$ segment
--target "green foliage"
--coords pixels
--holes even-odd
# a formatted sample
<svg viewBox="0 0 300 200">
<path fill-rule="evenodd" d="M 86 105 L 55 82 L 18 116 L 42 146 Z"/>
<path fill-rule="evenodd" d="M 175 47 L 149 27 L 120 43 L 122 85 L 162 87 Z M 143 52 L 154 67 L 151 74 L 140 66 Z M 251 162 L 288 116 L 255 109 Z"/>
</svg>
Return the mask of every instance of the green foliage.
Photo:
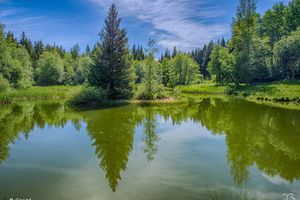
<svg viewBox="0 0 300 200">
<path fill-rule="evenodd" d="M 290 32 L 297 30 L 300 26 L 300 0 L 291 0 L 288 5 L 286 12 L 286 16 L 285 17 L 286 19 L 287 31 Z"/>
<path fill-rule="evenodd" d="M 90 69 L 93 64 L 93 60 L 88 56 L 83 56 L 78 59 L 78 63 L 75 74 L 75 84 L 82 84 L 87 81 Z"/>
<path fill-rule="evenodd" d="M 209 72 L 213 75 L 216 75 L 216 82 L 222 85 L 225 83 L 231 83 L 233 80 L 233 74 L 235 62 L 235 57 L 231 54 L 230 54 L 228 49 L 219 45 L 218 45 L 216 46 L 215 46 L 212 52 L 210 57 L 210 61 L 208 65 Z"/>
<path fill-rule="evenodd" d="M 75 80 L 75 74 L 74 67 L 76 63 L 77 65 L 77 60 L 76 61 L 73 59 L 71 54 L 64 54 L 63 60 L 64 70 L 63 76 L 64 74 L 63 80 L 63 84 L 66 85 L 70 85 L 74 84 Z M 77 59 L 77 57 L 75 58 Z"/>
<path fill-rule="evenodd" d="M 137 49 L 135 45 L 133 45 L 132 51 L 131 53 L 133 57 L 133 59 L 139 61 L 144 60 L 146 56 L 142 46 L 140 46 L 138 45 Z"/>
<path fill-rule="evenodd" d="M 249 62 L 250 66 L 251 66 L 249 70 L 251 78 L 251 82 L 261 82 L 269 77 L 269 71 L 272 65 L 272 52 L 271 47 L 267 39 L 268 38 L 253 37 L 253 40 L 250 53 L 250 57 Z"/>
<path fill-rule="evenodd" d="M 10 88 L 10 85 L 8 80 L 6 79 L 0 74 L 0 92 L 4 92 Z"/>
<path fill-rule="evenodd" d="M 260 26 L 261 32 L 264 36 L 268 36 L 270 45 L 273 47 L 276 42 L 279 41 L 286 31 L 286 27 L 285 26 L 286 22 L 285 21 L 286 9 L 285 5 L 281 2 L 282 3 L 275 4 L 272 9 L 267 10 L 263 16 L 262 21 Z"/>
<path fill-rule="evenodd" d="M 98 87 L 85 87 L 82 91 L 73 97 L 70 102 L 72 102 L 70 103 L 77 106 L 88 105 L 105 105 L 105 104 L 107 100 L 107 95 L 106 91 Z"/>
<path fill-rule="evenodd" d="M 121 19 L 118 17 L 118 13 L 115 5 L 113 4 L 110 9 L 107 17 L 105 21 L 105 26 L 100 34 L 100 38 L 101 42 L 99 45 L 99 51 L 96 52 L 95 61 L 91 68 L 89 79 L 90 86 L 102 87 L 105 91 L 106 90 L 110 99 L 118 99 L 127 98 L 131 96 L 133 79 L 132 74 L 131 64 L 129 61 L 129 51 L 127 47 L 128 41 L 125 29 L 120 28 Z"/>
<path fill-rule="evenodd" d="M 141 83 L 144 76 L 143 67 L 143 62 L 137 60 L 133 60 L 132 64 L 133 66 L 134 71 L 135 69 L 135 74 L 136 78 L 135 79 L 135 83 Z"/>
<path fill-rule="evenodd" d="M 33 75 L 32 64 L 29 55 L 24 48 L 20 47 L 21 48 L 17 48 L 13 49 L 12 54 L 11 72 L 10 74 L 12 79 L 11 80 L 12 84 L 17 88 L 27 88 L 31 86 L 33 82 Z"/>
<path fill-rule="evenodd" d="M 4 37 L 0 37 L 0 73 L 4 78 L 8 80 L 13 87 L 18 88 L 27 88 L 31 86 L 33 82 L 32 79 L 32 65 L 30 57 L 28 53 L 24 47 L 20 46 L 18 46 L 14 43 L 7 43 Z M 4 35 L 3 28 L 2 30 L 0 35 Z"/>
<path fill-rule="evenodd" d="M 274 59 L 277 69 L 280 74 L 282 74 L 283 78 L 291 79 L 295 79 L 295 75 L 300 75 L 300 28 L 296 31 L 291 33 L 291 35 L 283 38 L 275 44 L 274 51 Z"/>
<path fill-rule="evenodd" d="M 231 48 L 233 49 L 233 53 L 236 59 L 236 62 L 234 75 L 235 81 L 237 84 L 242 82 L 247 83 L 251 83 L 253 76 L 251 70 L 253 66 L 250 64 L 251 60 L 251 48 L 253 45 L 253 41 L 256 36 L 258 27 L 258 16 L 256 12 L 256 0 L 240 0 L 239 6 L 237 10 L 237 16 L 233 23 L 233 31 L 232 29 L 233 35 L 231 41 Z"/>
<path fill-rule="evenodd" d="M 72 59 L 76 60 L 79 56 L 80 54 L 80 49 L 79 44 L 76 44 L 75 46 L 71 48 L 70 52 Z"/>
<path fill-rule="evenodd" d="M 151 89 L 149 93 L 149 87 L 144 83 L 140 83 L 142 84 L 137 85 L 137 89 L 135 92 L 134 97 L 137 99 L 143 100 L 147 100 L 162 99 L 164 96 L 165 98 L 165 89 L 163 85 L 156 82 L 153 82 L 151 86 Z"/>
<path fill-rule="evenodd" d="M 33 56 L 34 52 L 33 45 L 30 39 L 26 36 L 24 30 L 21 35 L 21 37 L 20 42 L 19 42 L 21 46 L 25 48 L 28 53 L 31 59 L 32 57 L 33 59 L 34 54 Z"/>
<path fill-rule="evenodd" d="M 236 16 L 232 24 L 232 37 L 227 43 L 224 38 L 216 42 L 212 41 L 201 48 L 196 49 L 190 53 L 183 53 L 174 46 L 173 50 L 166 49 L 158 63 L 150 53 L 144 50 L 142 46 L 133 46 L 131 52 L 128 48 L 128 39 L 126 35 L 126 30 L 120 27 L 121 20 L 118 16 L 116 6 L 112 5 L 105 21 L 105 25 L 100 34 L 100 40 L 92 49 L 88 46 L 85 53 L 81 55 L 78 43 L 68 52 L 60 46 L 45 44 L 41 41 L 32 42 L 23 31 L 19 41 L 12 32 L 5 33 L 4 26 L 0 24 L 0 75 L 2 79 L 2 85 L 6 85 L 3 80 L 7 80 L 12 88 L 26 89 L 33 85 L 69 85 L 82 84 L 88 81 L 91 86 L 102 88 L 106 91 L 109 99 L 126 99 L 132 96 L 134 80 L 138 84 L 136 88 L 136 96 L 147 99 L 160 98 L 163 94 L 163 86 L 175 87 L 179 85 L 187 85 L 201 83 L 209 79 L 221 84 L 235 82 L 236 85 L 243 84 L 254 85 L 258 83 L 289 79 L 296 79 L 300 77 L 299 44 L 300 24 L 300 0 L 291 0 L 287 5 L 279 2 L 261 16 L 256 11 L 256 0 L 240 0 Z"/>
<path fill-rule="evenodd" d="M 164 59 L 163 59 L 161 64 L 162 68 L 162 81 L 163 85 L 167 86 L 170 80 L 170 70 L 172 66 L 171 65 L 170 60 L 170 56 L 169 58 L 167 57 Z M 169 56 L 168 54 L 167 56 Z"/>
<path fill-rule="evenodd" d="M 203 49 L 203 56 L 201 60 L 202 60 L 202 63 L 200 63 L 200 70 L 201 74 L 205 77 L 203 78 L 209 78 L 209 76 L 210 76 L 207 68 L 208 66 L 208 64 L 210 60 L 210 56 L 212 51 L 214 47 L 214 43 L 212 40 L 208 45 L 208 46 L 205 45 Z M 199 52 L 200 54 L 202 53 L 200 52 Z"/>
<path fill-rule="evenodd" d="M 169 61 L 169 67 L 168 78 L 168 86 L 173 87 L 177 86 L 178 85 L 186 85 L 199 82 L 200 75 L 199 72 L 199 66 L 189 55 L 185 54 L 177 54 L 176 56 Z"/>
<path fill-rule="evenodd" d="M 59 53 L 46 51 L 41 55 L 40 61 L 39 59 L 38 64 L 37 72 L 38 76 L 38 84 L 41 85 L 47 86 L 48 85 L 59 85 L 63 83 L 64 77 L 64 62 L 58 54 Z"/>
<path fill-rule="evenodd" d="M 162 71 L 161 64 L 157 61 L 154 58 L 154 54 L 156 50 L 154 47 L 154 41 L 150 40 L 149 41 L 149 46 L 147 50 L 148 54 L 147 58 L 143 61 L 141 61 L 142 69 L 143 74 L 142 83 L 138 85 L 137 91 L 136 94 L 136 98 L 141 99 L 145 99 L 150 100 L 160 98 L 162 97 L 164 89 L 163 85 L 161 84 L 162 80 Z"/>
</svg>

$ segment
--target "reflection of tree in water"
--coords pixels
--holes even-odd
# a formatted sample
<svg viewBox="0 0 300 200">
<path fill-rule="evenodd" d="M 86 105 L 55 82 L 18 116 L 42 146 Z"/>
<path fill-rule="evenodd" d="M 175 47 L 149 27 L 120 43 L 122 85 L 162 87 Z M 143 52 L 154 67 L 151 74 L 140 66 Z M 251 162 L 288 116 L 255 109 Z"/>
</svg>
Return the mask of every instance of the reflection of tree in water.
<svg viewBox="0 0 300 200">
<path fill-rule="evenodd" d="M 9 144 L 14 142 L 15 140 L 19 138 L 22 133 L 27 139 L 30 132 L 36 126 L 43 129 L 46 125 L 51 126 L 58 127 L 62 127 L 69 121 L 71 121 L 75 127 L 80 128 L 80 123 L 81 119 L 80 116 L 73 112 L 60 102 L 53 102 L 45 103 L 37 102 L 33 103 L 28 101 L 27 103 L 23 103 L 15 104 L 4 106 L 0 106 L 0 163 L 8 157 L 9 153 Z"/>
<path fill-rule="evenodd" d="M 248 168 L 255 163 L 261 172 L 270 176 L 279 176 L 286 180 L 292 181 L 300 179 L 300 126 L 300 111 L 288 110 L 259 105 L 236 99 L 212 99 L 206 98 L 199 99 L 197 103 L 191 102 L 178 105 L 167 105 L 146 107 L 130 106 L 77 113 L 69 109 L 63 103 L 24 103 L 0 107 L 0 162 L 6 159 L 9 153 L 9 144 L 14 142 L 22 133 L 27 136 L 34 127 L 44 128 L 46 125 L 58 127 L 62 127 L 70 120 L 78 129 L 82 118 L 87 124 L 87 131 L 93 141 L 97 156 L 100 161 L 100 166 L 106 173 L 106 177 L 112 190 L 115 191 L 121 178 L 121 174 L 126 168 L 129 155 L 132 149 L 135 126 L 144 125 L 144 140 L 145 146 L 144 151 L 148 161 L 152 161 L 158 150 L 156 145 L 159 139 L 156 132 L 157 121 L 156 116 L 160 116 L 166 120 L 171 120 L 175 125 L 190 120 L 199 123 L 207 128 L 214 134 L 226 134 L 227 152 L 227 157 L 235 183 L 241 184 L 247 181 L 249 175 Z"/>
<path fill-rule="evenodd" d="M 154 155 L 157 153 L 158 149 L 156 145 L 156 144 L 159 140 L 159 138 L 156 133 L 157 120 L 156 117 L 155 113 L 151 107 L 146 107 L 148 108 L 144 108 L 145 112 L 145 117 L 143 122 L 144 124 L 144 132 L 145 136 L 144 141 L 145 145 L 144 152 L 148 161 L 149 162 L 153 160 L 154 159 Z"/>
<path fill-rule="evenodd" d="M 96 154 L 100 162 L 100 166 L 106 173 L 106 177 L 112 190 L 116 190 L 118 183 L 121 178 L 121 172 L 125 170 L 132 147 L 135 127 L 140 123 L 145 123 L 145 152 L 149 160 L 152 160 L 154 155 L 157 151 L 155 143 L 158 139 L 155 132 L 156 119 L 150 108 L 137 110 L 135 107 L 124 107 L 108 109 L 104 109 L 79 113 L 69 109 L 62 102 L 52 103 L 29 103 L 15 104 L 0 107 L 0 163 L 8 157 L 9 151 L 9 144 L 14 142 L 23 133 L 27 139 L 29 134 L 35 127 L 42 128 L 49 126 L 59 127 L 63 128 L 68 121 L 71 121 L 75 127 L 79 129 L 83 118 L 87 125 L 87 131 L 94 143 L 93 144 L 96 150 Z"/>
<path fill-rule="evenodd" d="M 87 112 L 83 114 L 85 119 L 87 123 L 87 130 L 91 138 L 94 142 L 93 146 L 96 148 L 96 154 L 100 162 L 100 166 L 106 173 L 106 177 L 112 190 L 115 191 L 121 178 L 121 172 L 125 170 L 128 161 L 128 157 L 132 149 L 134 133 L 135 125 L 134 117 L 133 112 L 130 108 L 113 108 L 111 109 L 107 109 Z"/>
<path fill-rule="evenodd" d="M 112 190 L 115 191 L 121 178 L 121 172 L 125 170 L 128 160 L 129 155 L 132 150 L 135 129 L 138 124 L 144 124 L 145 142 L 146 146 L 144 150 L 149 161 L 154 159 L 154 155 L 157 151 L 155 144 L 158 140 L 158 138 L 155 132 L 156 128 L 156 120 L 155 115 L 151 108 L 152 107 L 144 108 L 138 108 L 134 106 L 126 106 L 124 107 L 98 110 L 82 113 L 87 124 L 87 130 L 93 141 L 96 149 L 96 154 L 100 162 L 100 166 L 106 173 L 106 177 Z"/>
<path fill-rule="evenodd" d="M 300 112 L 296 110 L 289 110 L 259 105 L 238 99 L 214 99 L 204 98 L 196 101 L 198 103 L 189 103 L 178 105 L 168 105 L 152 107 L 152 112 L 161 116 L 166 120 L 171 119 L 174 124 L 179 124 L 189 119 L 200 124 L 208 129 L 214 134 L 226 134 L 226 141 L 228 149 L 227 157 L 234 180 L 238 184 L 244 184 L 248 179 L 249 175 L 248 168 L 253 165 L 256 164 L 260 171 L 270 176 L 279 176 L 288 181 L 300 180 L 300 145 L 298 145 L 300 138 Z"/>
<path fill-rule="evenodd" d="M 278 175 L 283 178 L 291 182 L 300 178 L 300 147 L 298 144 L 300 140 L 300 111 L 282 109 L 259 105 L 239 100 L 233 99 L 227 100 L 216 99 L 211 101 L 211 105 L 206 110 L 199 113 L 197 120 L 214 133 L 219 134 L 225 133 L 228 150 L 227 158 L 231 166 L 231 170 L 236 183 L 241 184 L 248 180 L 248 167 L 256 164 L 260 171 L 270 176 Z"/>
</svg>

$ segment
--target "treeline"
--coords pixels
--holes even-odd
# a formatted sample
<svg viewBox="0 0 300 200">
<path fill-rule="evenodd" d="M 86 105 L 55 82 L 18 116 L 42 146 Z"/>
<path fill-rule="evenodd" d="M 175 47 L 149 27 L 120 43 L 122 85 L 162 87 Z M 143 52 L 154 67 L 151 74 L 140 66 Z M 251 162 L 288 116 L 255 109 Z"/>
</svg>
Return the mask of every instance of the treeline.
<svg viewBox="0 0 300 200">
<path fill-rule="evenodd" d="M 19 88 L 27 88 L 33 85 L 39 85 L 43 86 L 54 85 L 74 85 L 81 84 L 86 81 L 90 66 L 93 62 L 90 56 L 91 52 L 88 46 L 85 53 L 81 53 L 78 43 L 69 51 L 67 51 L 61 46 L 45 44 L 41 41 L 32 42 L 23 32 L 19 40 L 17 39 L 11 31 L 4 33 L 4 25 L 0 25 L 0 91 L 10 87 Z"/>
<path fill-rule="evenodd" d="M 256 11 L 256 0 L 240 0 L 236 16 L 233 20 L 232 25 L 232 36 L 228 42 L 222 41 L 215 44 L 212 42 L 202 49 L 194 51 L 191 54 L 195 60 L 199 63 L 201 73 L 206 77 L 215 79 L 217 83 L 221 84 L 233 82 L 237 84 L 241 83 L 252 84 L 262 82 L 267 82 L 281 80 L 290 80 L 300 77 L 300 0 L 291 0 L 287 6 L 282 3 L 275 4 L 271 9 L 266 11 L 264 15 L 260 16 Z"/>
<path fill-rule="evenodd" d="M 277 3 L 263 15 L 258 14 L 256 10 L 256 0 L 240 0 L 236 15 L 232 23 L 232 37 L 228 40 L 220 39 L 216 42 L 212 41 L 201 48 L 197 48 L 191 52 L 182 52 L 177 50 L 175 46 L 173 50 L 166 49 L 159 59 L 158 69 L 161 76 L 161 83 L 166 86 L 171 87 L 178 85 L 187 85 L 193 83 L 198 83 L 204 80 L 212 80 L 220 84 L 234 83 L 237 85 L 244 83 L 251 85 L 258 83 L 287 80 L 300 79 L 300 0 L 292 0 L 286 5 L 283 3 Z M 137 82 L 142 82 L 143 71 L 141 66 L 144 62 L 140 60 L 140 65 L 136 65 Z"/>
<path fill-rule="evenodd" d="M 137 90 L 135 93 L 136 97 L 140 99 L 151 99 L 162 98 L 164 94 L 164 87 L 174 87 L 178 85 L 186 85 L 194 83 L 201 83 L 202 77 L 199 72 L 199 68 L 198 64 L 194 61 L 192 57 L 186 53 L 177 52 L 176 47 L 174 47 L 173 53 L 167 55 L 167 57 L 160 60 L 155 60 L 155 54 L 157 50 L 154 46 L 154 40 L 149 40 L 148 48 L 146 49 L 145 60 L 133 60 L 133 66 L 135 70 L 135 83 L 138 83 Z"/>
<path fill-rule="evenodd" d="M 0 28 L 0 90 L 10 87 L 19 88 L 26 88 L 32 85 L 76 85 L 86 82 L 90 87 L 83 96 L 89 96 L 90 100 L 105 96 L 109 99 L 119 99 L 130 98 L 135 94 L 136 98 L 151 99 L 163 97 L 165 86 L 170 87 L 199 83 L 206 79 L 214 80 L 219 84 L 233 83 L 237 85 L 241 83 L 252 84 L 256 83 L 300 78 L 300 0 L 291 0 L 288 5 L 281 3 L 276 4 L 263 15 L 259 15 L 256 10 L 256 0 L 240 0 L 236 15 L 232 23 L 232 37 L 227 41 L 223 38 L 216 42 L 212 41 L 208 44 L 191 52 L 180 52 L 175 46 L 172 52 L 168 48 L 160 58 L 156 59 L 157 50 L 154 45 L 154 41 L 150 40 L 147 49 L 135 45 L 129 50 L 126 30 L 121 27 L 121 20 L 118 16 L 118 12 L 115 5 L 111 6 L 103 28 L 100 34 L 100 39 L 91 51 L 88 46 L 85 53 L 81 53 L 79 45 L 75 45 L 70 51 L 64 50 L 61 46 L 45 44 L 41 41 L 31 42 L 24 33 L 18 41 L 11 32 L 5 33 L 2 24 Z"/>
</svg>

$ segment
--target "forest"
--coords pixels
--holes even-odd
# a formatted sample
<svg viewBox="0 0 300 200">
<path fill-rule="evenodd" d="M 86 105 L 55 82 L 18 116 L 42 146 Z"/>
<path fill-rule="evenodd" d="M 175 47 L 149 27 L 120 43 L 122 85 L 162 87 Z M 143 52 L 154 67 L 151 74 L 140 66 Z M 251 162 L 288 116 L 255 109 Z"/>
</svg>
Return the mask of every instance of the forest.
<svg viewBox="0 0 300 200">
<path fill-rule="evenodd" d="M 0 25 L 0 93 L 7 93 L 7 91 L 27 90 L 34 86 L 54 86 L 65 85 L 70 86 L 83 85 L 80 93 L 75 96 L 73 101 L 78 104 L 88 104 L 92 102 L 122 99 L 161 99 L 167 96 L 166 92 L 180 86 L 196 84 L 211 82 L 219 86 L 226 85 L 235 88 L 241 85 L 252 86 L 274 82 L 293 81 L 300 78 L 300 0 L 291 0 L 288 4 L 278 3 L 261 15 L 257 11 L 257 0 L 240 0 L 236 13 L 231 25 L 231 39 L 220 38 L 190 52 L 183 52 L 175 47 L 171 50 L 167 49 L 159 56 L 154 40 L 150 39 L 146 48 L 136 45 L 129 47 L 126 29 L 122 28 L 116 5 L 112 5 L 105 20 L 105 24 L 99 35 L 99 40 L 93 47 L 87 46 L 83 51 L 77 43 L 72 49 L 67 50 L 57 44 L 45 44 L 41 41 L 33 41 L 23 32 L 19 38 L 10 31 L 6 32 L 5 25 Z"/>
</svg>

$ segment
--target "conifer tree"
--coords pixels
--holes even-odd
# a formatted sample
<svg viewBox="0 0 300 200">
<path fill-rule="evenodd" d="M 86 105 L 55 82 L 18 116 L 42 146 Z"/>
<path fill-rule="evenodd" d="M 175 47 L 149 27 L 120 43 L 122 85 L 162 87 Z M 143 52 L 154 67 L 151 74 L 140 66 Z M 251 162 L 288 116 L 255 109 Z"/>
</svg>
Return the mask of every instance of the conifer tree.
<svg viewBox="0 0 300 200">
<path fill-rule="evenodd" d="M 120 27 L 121 20 L 118 16 L 118 12 L 115 5 L 113 3 L 109 11 L 108 15 L 105 21 L 105 26 L 100 33 L 100 41 L 99 48 L 100 50 L 95 57 L 95 63 L 92 67 L 89 79 L 90 84 L 93 86 L 101 87 L 107 91 L 109 98 L 114 99 L 128 98 L 131 94 L 132 84 L 133 82 L 131 72 L 131 66 L 129 62 L 129 58 L 128 41 L 126 34 L 126 30 Z"/>
<path fill-rule="evenodd" d="M 177 52 L 178 54 L 177 49 L 175 45 L 172 53 L 172 57 L 174 58 L 177 54 Z"/>
<path fill-rule="evenodd" d="M 90 46 L 88 44 L 86 47 L 85 53 L 86 55 L 90 55 L 91 51 Z"/>
<path fill-rule="evenodd" d="M 80 51 L 80 47 L 78 43 L 72 47 L 70 51 L 71 54 L 73 59 L 75 60 L 79 57 Z"/>
<path fill-rule="evenodd" d="M 204 77 L 205 78 L 209 77 L 209 73 L 207 69 L 208 64 L 210 60 L 210 56 L 212 51 L 214 47 L 214 43 L 212 40 L 207 47 L 205 44 L 203 52 L 203 61 L 201 65 L 201 70 L 200 68 L 201 73 Z"/>
</svg>

